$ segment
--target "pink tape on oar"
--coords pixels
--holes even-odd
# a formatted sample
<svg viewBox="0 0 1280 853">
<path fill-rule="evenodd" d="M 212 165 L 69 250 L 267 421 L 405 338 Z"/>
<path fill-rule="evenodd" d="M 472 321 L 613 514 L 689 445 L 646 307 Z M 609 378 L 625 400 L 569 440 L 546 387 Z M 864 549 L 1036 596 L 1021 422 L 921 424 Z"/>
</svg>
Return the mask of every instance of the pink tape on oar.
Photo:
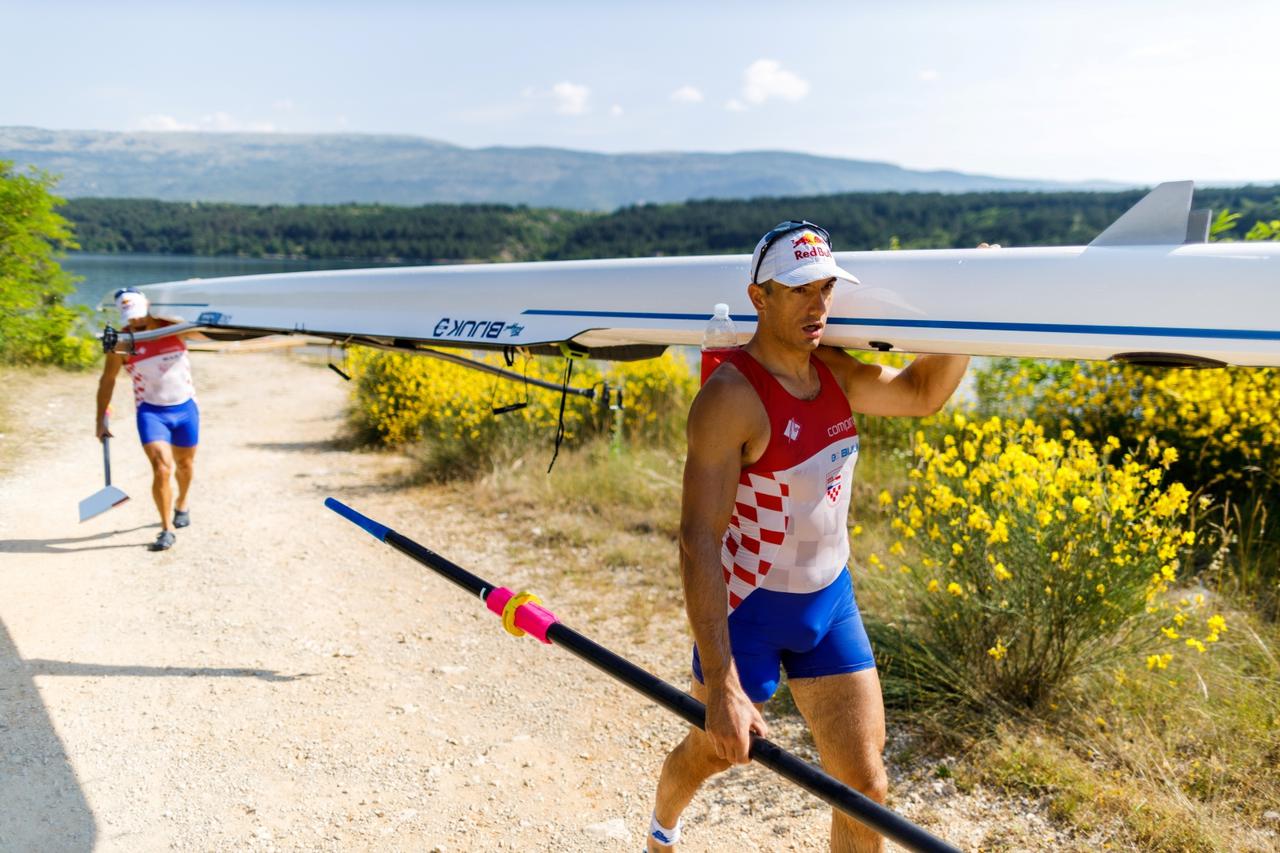
<svg viewBox="0 0 1280 853">
<path fill-rule="evenodd" d="M 502 618 L 505 629 L 515 636 L 523 636 L 526 632 L 545 644 L 551 644 L 551 640 L 547 637 L 547 632 L 551 625 L 558 621 L 556 616 L 542 606 L 538 597 L 528 592 L 515 593 L 508 588 L 502 587 L 491 590 L 485 599 L 486 606 L 494 613 Z"/>
</svg>

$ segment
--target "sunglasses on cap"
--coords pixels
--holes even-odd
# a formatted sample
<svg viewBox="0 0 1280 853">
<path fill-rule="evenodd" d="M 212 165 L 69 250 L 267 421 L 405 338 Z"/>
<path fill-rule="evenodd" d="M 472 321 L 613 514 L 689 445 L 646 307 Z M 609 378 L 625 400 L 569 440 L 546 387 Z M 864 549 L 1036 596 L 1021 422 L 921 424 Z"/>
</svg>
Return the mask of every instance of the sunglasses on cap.
<svg viewBox="0 0 1280 853">
<path fill-rule="evenodd" d="M 818 234 L 827 242 L 829 247 L 831 243 L 829 232 L 820 226 L 806 220 L 787 220 L 776 225 L 764 235 L 762 248 L 757 258 L 752 272 L 751 283 L 759 284 L 757 279 L 763 261 L 768 251 L 781 237 L 799 230 L 812 230 Z"/>
</svg>

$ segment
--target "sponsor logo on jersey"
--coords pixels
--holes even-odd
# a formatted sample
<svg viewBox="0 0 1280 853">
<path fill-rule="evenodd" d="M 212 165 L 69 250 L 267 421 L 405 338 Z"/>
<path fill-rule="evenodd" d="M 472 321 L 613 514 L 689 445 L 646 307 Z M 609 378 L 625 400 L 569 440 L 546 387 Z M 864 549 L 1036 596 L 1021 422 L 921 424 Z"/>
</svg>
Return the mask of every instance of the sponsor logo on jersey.
<svg viewBox="0 0 1280 853">
<path fill-rule="evenodd" d="M 793 442 L 797 440 L 800 432 L 800 424 L 793 418 L 789 420 L 784 429 L 784 436 L 789 440 Z"/>
<path fill-rule="evenodd" d="M 854 429 L 853 417 L 851 416 L 829 427 L 827 431 L 828 437 L 836 437 L 842 433 Z"/>
</svg>

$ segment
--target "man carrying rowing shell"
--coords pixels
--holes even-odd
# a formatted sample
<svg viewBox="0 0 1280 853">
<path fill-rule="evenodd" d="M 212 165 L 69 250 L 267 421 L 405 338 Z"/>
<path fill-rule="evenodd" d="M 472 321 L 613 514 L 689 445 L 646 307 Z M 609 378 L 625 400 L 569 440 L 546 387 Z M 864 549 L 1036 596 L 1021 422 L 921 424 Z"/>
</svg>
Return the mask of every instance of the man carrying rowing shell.
<svg viewBox="0 0 1280 853">
<path fill-rule="evenodd" d="M 712 374 L 690 410 L 680 536 L 683 585 L 694 641 L 692 694 L 707 704 L 706 731 L 693 728 L 666 759 L 660 776 L 648 843 L 649 851 L 669 851 L 680 838 L 680 815 L 707 777 L 748 760 L 750 733 L 768 734 L 760 709 L 778 687 L 780 667 L 785 668 L 794 702 L 807 721 L 826 772 L 882 803 L 888 786 L 882 756 L 885 739 L 883 702 L 872 650 L 860 618 L 849 573 L 848 510 L 860 439 L 852 415 L 921 416 L 938 411 L 956 389 L 968 365 L 967 356 L 923 355 L 901 370 L 860 362 L 840 350 L 820 346 L 835 286 L 856 286 L 859 280 L 835 264 L 827 231 L 811 223 L 789 221 L 776 226 L 756 244 L 747 294 L 759 317 L 755 335 Z M 833 812 L 830 847 L 832 851 L 882 851 L 881 836 L 839 812 Z"/>
<path fill-rule="evenodd" d="M 167 550 L 176 543 L 176 529 L 190 525 L 188 499 L 199 432 L 199 415 L 186 347 L 180 334 L 135 344 L 133 355 L 108 353 L 98 388 L 95 433 L 98 439 L 109 436 L 105 420 L 119 370 L 124 367 L 132 379 L 136 408 L 137 429 L 145 452 L 153 470 L 152 494 L 160 514 L 162 529 L 148 549 L 155 551 Z M 116 293 L 116 306 L 127 331 L 139 332 L 163 328 L 172 323 L 149 316 L 147 298 L 141 293 L 127 287 Z M 175 500 L 172 481 L 176 473 L 178 489 Z"/>
</svg>

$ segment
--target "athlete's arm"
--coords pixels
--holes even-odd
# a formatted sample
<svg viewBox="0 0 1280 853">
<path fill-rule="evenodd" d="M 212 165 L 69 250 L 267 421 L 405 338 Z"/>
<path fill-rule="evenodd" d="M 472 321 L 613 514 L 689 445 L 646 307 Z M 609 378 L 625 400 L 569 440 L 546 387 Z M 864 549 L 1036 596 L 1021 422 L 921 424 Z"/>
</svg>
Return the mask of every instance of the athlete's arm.
<svg viewBox="0 0 1280 853">
<path fill-rule="evenodd" d="M 764 414 L 750 386 L 737 373 L 722 369 L 709 380 L 693 402 L 688 421 L 688 452 L 684 473 L 680 534 L 681 569 L 687 612 L 699 653 L 707 697 L 706 731 L 719 758 L 735 763 L 747 762 L 751 731 L 765 735 L 768 728 L 741 686 L 729 643 L 727 597 L 721 558 L 722 541 L 732 512 L 745 449 Z"/>
<path fill-rule="evenodd" d="M 924 416 L 938 412 L 956 390 L 969 364 L 969 356 L 935 355 L 918 355 L 907 367 L 899 369 L 883 365 L 863 363 L 842 350 L 824 346 L 817 349 L 817 354 L 833 371 L 847 395 L 854 412 L 870 415 L 891 416 Z"/>
<path fill-rule="evenodd" d="M 103 372 L 99 382 L 96 401 L 95 430 L 95 436 L 100 440 L 105 436 L 112 436 L 104 424 L 104 418 L 111 401 L 113 394 L 116 378 L 123 364 L 123 356 L 115 353 L 108 353 L 105 357 Z"/>
<path fill-rule="evenodd" d="M 200 341 L 205 341 L 212 340 L 198 330 L 191 330 L 178 333 L 173 336 L 185 341 L 193 340 Z M 157 318 L 153 318 L 161 324 L 155 329 L 162 329 L 171 326 L 180 325 L 180 321 Z"/>
</svg>

